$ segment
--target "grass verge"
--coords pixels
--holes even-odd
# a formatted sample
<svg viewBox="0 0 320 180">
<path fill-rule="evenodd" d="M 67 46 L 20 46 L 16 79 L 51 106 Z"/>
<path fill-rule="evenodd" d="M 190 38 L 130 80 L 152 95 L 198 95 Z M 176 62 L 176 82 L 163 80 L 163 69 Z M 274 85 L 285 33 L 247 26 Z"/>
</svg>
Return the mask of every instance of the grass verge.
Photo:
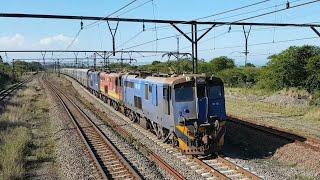
<svg viewBox="0 0 320 180">
<path fill-rule="evenodd" d="M 25 179 L 29 171 L 28 164 L 35 162 L 30 160 L 29 156 L 35 157 L 36 163 L 51 160 L 53 156 L 54 143 L 49 136 L 39 136 L 40 133 L 47 134 L 50 129 L 50 123 L 48 123 L 49 115 L 48 117 L 49 106 L 45 96 L 40 87 L 37 80 L 33 80 L 32 82 L 28 83 L 24 89 L 18 91 L 16 95 L 11 98 L 7 105 L 3 114 L 1 114 L 0 121 L 0 179 L 6 180 L 13 179 Z"/>
</svg>

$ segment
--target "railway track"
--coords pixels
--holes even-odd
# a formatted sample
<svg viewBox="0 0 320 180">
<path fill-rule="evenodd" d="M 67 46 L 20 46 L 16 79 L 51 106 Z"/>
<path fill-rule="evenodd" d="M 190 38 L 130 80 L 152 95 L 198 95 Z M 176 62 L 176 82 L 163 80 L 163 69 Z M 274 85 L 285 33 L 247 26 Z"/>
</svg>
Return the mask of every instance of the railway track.
<svg viewBox="0 0 320 180">
<path fill-rule="evenodd" d="M 320 151 L 320 140 L 313 138 L 309 137 L 305 137 L 276 127 L 267 126 L 263 125 L 257 124 L 255 122 L 248 120 L 244 120 L 240 118 L 231 116 L 228 116 L 228 120 L 236 124 L 238 124 L 246 126 L 259 131 L 277 136 L 290 141 L 298 143 L 308 148 L 310 148 L 317 151 Z"/>
<path fill-rule="evenodd" d="M 108 139 L 103 133 L 92 121 L 69 97 L 57 88 L 52 84 L 44 79 L 44 82 L 47 86 L 55 95 L 57 97 L 68 114 L 86 148 L 87 151 L 95 167 L 96 179 L 141 179 L 140 175 L 138 174 L 126 160 L 121 153 L 119 153 L 117 149 Z"/>
<path fill-rule="evenodd" d="M 15 84 L 4 90 L 0 91 L 0 102 L 1 104 L 3 100 L 7 97 L 14 91 L 30 80 L 34 77 L 30 77 L 25 80 L 21 82 Z"/>
<path fill-rule="evenodd" d="M 214 179 L 241 179 L 243 180 L 248 179 L 257 180 L 262 178 L 258 176 L 246 169 L 241 167 L 222 157 L 219 157 L 207 159 L 201 159 L 196 157 L 184 155 L 176 148 L 171 145 L 164 143 L 160 140 L 152 133 L 144 129 L 140 126 L 136 124 L 131 122 L 129 119 L 119 112 L 114 110 L 102 101 L 97 100 L 102 104 L 108 108 L 111 111 L 122 119 L 129 125 L 138 132 L 143 134 L 146 137 L 152 141 L 155 142 L 169 154 L 177 158 L 183 163 L 188 166 L 198 174 L 204 178 L 209 180 Z M 160 162 L 160 166 L 164 168 L 176 179 L 186 179 L 178 173 L 171 167 L 159 157 L 157 157 L 155 153 L 149 152 L 153 156 L 152 159 L 159 164 Z M 119 124 L 115 123 L 112 119 L 108 118 L 107 121 L 116 131 L 123 135 L 128 137 L 130 134 L 122 128 Z M 88 92 L 93 98 L 97 98 L 96 97 Z"/>
<path fill-rule="evenodd" d="M 157 143 L 161 147 L 165 149 L 167 153 L 172 155 L 177 158 L 183 163 L 188 166 L 198 174 L 204 178 L 209 180 L 214 179 L 250 179 L 255 180 L 262 179 L 253 173 L 231 162 L 224 158 L 220 157 L 208 159 L 200 159 L 196 157 L 184 155 L 176 148 L 171 145 L 164 143 L 155 136 L 155 135 L 139 126 L 136 124 L 132 124 L 129 119 L 123 119 L 135 129 L 139 132 L 143 134 L 149 139 Z M 119 112 L 114 112 L 117 113 Z"/>
<path fill-rule="evenodd" d="M 254 180 L 263 179 L 248 170 L 241 167 L 222 157 L 219 157 L 207 159 L 201 159 L 197 157 L 189 156 L 182 153 L 176 148 L 171 145 L 164 143 L 160 140 L 152 133 L 135 124 L 131 124 L 136 130 L 144 134 L 146 137 L 155 142 L 161 147 L 165 149 L 167 153 L 172 155 L 177 158 L 183 163 L 189 167 L 205 179 L 209 180 L 216 179 L 250 179 Z"/>
</svg>

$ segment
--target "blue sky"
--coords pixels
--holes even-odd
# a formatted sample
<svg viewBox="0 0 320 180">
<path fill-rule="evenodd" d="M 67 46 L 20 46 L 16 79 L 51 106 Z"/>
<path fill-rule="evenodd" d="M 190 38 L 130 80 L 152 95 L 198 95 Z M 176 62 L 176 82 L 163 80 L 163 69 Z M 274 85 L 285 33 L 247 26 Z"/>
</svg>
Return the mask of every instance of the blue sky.
<svg viewBox="0 0 320 180">
<path fill-rule="evenodd" d="M 0 49 L 4 50 L 41 49 L 66 49 L 80 28 L 80 21 L 74 20 L 19 19 L 9 18 L 0 18 Z M 120 16 L 131 18 L 145 18 L 190 20 L 246 5 L 259 1 L 240 0 L 236 1 L 228 0 L 223 1 L 211 0 L 186 1 L 178 0 L 153 0 L 154 6 L 151 1 L 143 6 Z M 1 12 L 10 13 L 60 14 L 67 15 L 106 16 L 132 0 L 107 1 L 97 0 L 86 1 L 82 0 L 31 0 L 25 1 L 15 0 L 1 2 Z M 253 27 L 249 39 L 249 52 L 248 61 L 257 65 L 266 64 L 268 55 L 280 52 L 291 45 L 302 45 L 307 44 L 320 45 L 320 38 L 282 43 L 271 43 L 263 45 L 253 45 L 266 42 L 277 42 L 285 40 L 316 37 L 315 33 L 309 28 L 285 28 Z M 223 55 L 228 56 L 235 59 L 238 65 L 243 65 L 244 59 L 244 39 L 242 27 L 232 26 L 231 32 L 227 34 L 229 26 L 221 26 L 213 30 L 199 42 L 199 58 L 207 60 Z M 126 23 L 120 23 L 116 37 L 117 45 L 123 44 L 121 49 L 155 39 L 157 34 L 158 38 L 180 34 L 171 27 L 167 28 L 160 28 L 163 24 L 157 24 L 157 32 L 153 30 L 155 24 L 146 24 L 147 31 L 140 33 L 138 37 L 127 43 L 123 43 L 138 33 L 142 31 L 142 24 Z M 249 22 L 305 23 L 315 22 L 320 23 L 320 4 L 319 2 L 250 20 Z M 103 22 L 82 31 L 70 49 L 87 50 L 111 50 L 112 46 L 106 22 Z M 207 21 L 233 21 L 282 8 L 287 0 L 272 0 L 263 4 L 219 16 L 203 19 Z M 176 37 L 157 42 L 137 47 L 130 50 L 165 50 L 176 51 Z M 155 60 L 167 60 L 160 56 L 145 57 L 138 54 L 131 56 L 137 59 L 139 63 L 149 63 Z M 41 54 L 16 54 L 10 53 L 6 59 L 15 58 L 40 58 Z M 191 45 L 183 36 L 179 36 L 180 40 L 180 50 L 186 52 L 191 52 Z M 114 17 L 149 0 L 138 0 L 126 9 L 113 16 Z M 293 0 L 292 5 L 308 2 L 312 0 Z M 53 54 L 54 57 L 73 57 L 73 55 L 61 54 Z M 179 25 L 183 30 L 189 31 L 191 27 L 184 25 Z M 254 11 L 250 14 L 238 15 L 250 11 Z M 205 28 L 209 26 L 199 26 L 198 29 Z M 88 54 L 79 54 L 80 58 Z M 85 26 L 91 22 L 84 21 Z M 52 57 L 52 54 L 46 56 Z"/>
</svg>

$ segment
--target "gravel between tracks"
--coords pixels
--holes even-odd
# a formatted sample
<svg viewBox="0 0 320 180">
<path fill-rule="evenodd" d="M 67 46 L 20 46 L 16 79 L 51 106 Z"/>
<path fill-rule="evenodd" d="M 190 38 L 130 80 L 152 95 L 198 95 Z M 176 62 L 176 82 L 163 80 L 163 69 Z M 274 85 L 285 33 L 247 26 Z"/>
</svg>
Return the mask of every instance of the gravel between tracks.
<svg viewBox="0 0 320 180">
<path fill-rule="evenodd" d="M 82 87 L 76 82 L 72 79 L 68 77 L 66 77 L 67 79 L 71 81 L 73 86 L 79 94 L 80 96 L 84 98 L 92 104 L 93 106 L 101 111 L 106 113 L 112 119 L 117 119 L 116 123 L 120 125 L 135 138 L 140 142 L 159 156 L 164 160 L 170 165 L 179 171 L 182 175 L 188 179 L 204 179 L 188 166 L 187 166 L 177 158 L 171 154 L 167 153 L 165 149 L 157 145 L 157 144 L 146 137 L 140 132 L 139 132 L 135 129 L 129 124 L 121 118 L 126 118 L 125 116 L 119 113 L 116 113 L 112 110 L 105 104 L 101 101 L 96 98 L 91 98 L 94 97 L 94 96 L 85 91 L 83 87 Z"/>
<path fill-rule="evenodd" d="M 141 174 L 143 178 L 148 179 L 171 179 L 168 177 L 163 177 L 167 175 L 160 173 L 157 167 L 154 163 L 150 161 L 139 152 L 131 145 L 129 144 L 123 139 L 115 134 L 115 133 L 111 128 L 107 126 L 99 119 L 89 110 L 81 103 L 79 102 L 74 98 L 73 97 L 74 102 L 92 119 L 95 124 L 99 126 L 99 127 L 108 138 L 118 149 L 121 153 L 133 166 Z"/>
<path fill-rule="evenodd" d="M 57 100 L 51 92 L 46 86 L 45 90 L 48 95 L 48 99 L 50 103 L 50 116 L 52 119 L 54 135 L 54 139 L 56 142 L 56 147 L 55 151 L 57 159 L 57 165 L 60 172 L 61 179 L 75 179 L 73 180 L 82 179 L 90 179 L 93 177 L 92 173 L 92 166 L 83 146 L 81 146 L 82 143 L 68 116 L 66 114 L 64 109 L 57 102 Z"/>
</svg>

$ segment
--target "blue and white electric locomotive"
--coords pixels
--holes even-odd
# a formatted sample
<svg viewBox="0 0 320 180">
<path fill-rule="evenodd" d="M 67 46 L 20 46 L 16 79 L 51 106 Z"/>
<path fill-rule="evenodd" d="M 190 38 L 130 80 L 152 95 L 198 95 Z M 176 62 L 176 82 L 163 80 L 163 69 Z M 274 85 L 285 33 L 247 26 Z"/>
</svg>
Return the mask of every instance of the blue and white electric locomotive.
<svg viewBox="0 0 320 180">
<path fill-rule="evenodd" d="M 154 131 L 158 137 L 166 141 L 170 141 L 179 146 L 182 151 L 187 154 L 194 154 L 199 155 L 210 154 L 219 150 L 223 144 L 224 140 L 226 115 L 223 84 L 220 79 L 213 77 L 208 77 L 204 75 L 183 75 L 168 77 L 159 77 L 149 76 L 144 78 L 137 75 L 122 75 L 123 87 L 123 99 L 126 115 L 134 121 L 138 122 L 145 128 Z"/>
</svg>

